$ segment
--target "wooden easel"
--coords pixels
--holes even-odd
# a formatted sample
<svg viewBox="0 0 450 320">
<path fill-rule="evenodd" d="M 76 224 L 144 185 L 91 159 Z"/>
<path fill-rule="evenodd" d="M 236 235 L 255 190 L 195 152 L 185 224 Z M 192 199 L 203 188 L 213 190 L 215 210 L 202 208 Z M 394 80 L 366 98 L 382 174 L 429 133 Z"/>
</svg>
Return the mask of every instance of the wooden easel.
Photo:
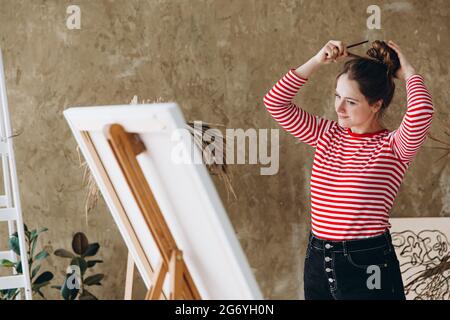
<svg viewBox="0 0 450 320">
<path fill-rule="evenodd" d="M 164 296 L 162 289 L 166 274 L 169 273 L 170 279 L 170 294 L 168 298 L 171 300 L 183 299 L 192 300 L 200 300 L 201 297 L 191 277 L 182 255 L 182 251 L 178 248 L 156 200 L 137 160 L 136 157 L 146 149 L 138 134 L 130 133 L 126 132 L 120 124 L 112 124 L 106 128 L 107 138 L 135 199 L 151 232 L 162 258 L 161 263 L 153 273 L 152 284 L 146 295 L 146 299 L 159 299 Z M 126 283 L 125 294 L 125 299 L 131 299 L 134 269 L 134 261 L 129 253 L 128 257 Z"/>
</svg>

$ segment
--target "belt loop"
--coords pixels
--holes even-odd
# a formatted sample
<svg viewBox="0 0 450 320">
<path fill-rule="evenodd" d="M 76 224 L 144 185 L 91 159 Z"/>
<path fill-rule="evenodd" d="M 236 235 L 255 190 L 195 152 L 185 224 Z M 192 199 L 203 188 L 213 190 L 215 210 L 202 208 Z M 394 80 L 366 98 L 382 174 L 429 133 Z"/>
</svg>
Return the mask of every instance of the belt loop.
<svg viewBox="0 0 450 320">
<path fill-rule="evenodd" d="M 343 253 L 345 257 L 346 257 L 348 253 L 345 239 L 342 243 L 343 249 Z"/>
<path fill-rule="evenodd" d="M 389 235 L 389 230 L 386 230 L 384 233 L 385 238 L 387 243 L 388 249 L 389 247 L 389 252 L 392 252 L 392 245 Z"/>
</svg>

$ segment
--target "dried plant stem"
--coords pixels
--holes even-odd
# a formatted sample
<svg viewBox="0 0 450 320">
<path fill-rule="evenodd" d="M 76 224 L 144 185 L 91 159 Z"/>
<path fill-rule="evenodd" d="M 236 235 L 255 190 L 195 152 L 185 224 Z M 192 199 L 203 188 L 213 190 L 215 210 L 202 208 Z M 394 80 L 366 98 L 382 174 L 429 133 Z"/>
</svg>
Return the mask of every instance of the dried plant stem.
<svg viewBox="0 0 450 320">
<path fill-rule="evenodd" d="M 80 168 L 84 168 L 83 176 L 82 181 L 82 185 L 87 187 L 87 194 L 85 204 L 85 214 L 86 224 L 88 224 L 88 216 L 89 212 L 95 208 L 97 204 L 100 194 L 98 187 L 94 178 L 86 162 L 87 161 L 82 161 L 81 154 L 79 146 L 77 146 L 77 151 L 80 167 Z"/>
<path fill-rule="evenodd" d="M 432 140 L 439 143 L 444 146 L 434 147 L 436 146 L 431 147 L 427 147 L 431 149 L 445 150 L 444 154 L 435 161 L 435 163 L 440 161 L 441 159 L 446 158 L 450 158 L 450 142 L 445 141 L 436 137 L 429 133 L 428 132 L 428 137 Z M 445 135 L 450 136 L 450 127 L 446 125 L 442 125 L 444 126 L 444 130 L 443 131 Z"/>
</svg>

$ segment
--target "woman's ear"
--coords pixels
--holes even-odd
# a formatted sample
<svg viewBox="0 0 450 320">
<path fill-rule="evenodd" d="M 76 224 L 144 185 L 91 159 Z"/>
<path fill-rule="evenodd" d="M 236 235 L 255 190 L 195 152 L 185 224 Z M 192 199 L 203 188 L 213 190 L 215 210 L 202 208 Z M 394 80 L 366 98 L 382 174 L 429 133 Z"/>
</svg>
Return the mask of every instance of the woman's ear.
<svg viewBox="0 0 450 320">
<path fill-rule="evenodd" d="M 381 99 L 379 100 L 373 104 L 371 106 L 373 113 L 377 113 L 381 108 L 383 104 L 383 100 Z"/>
</svg>

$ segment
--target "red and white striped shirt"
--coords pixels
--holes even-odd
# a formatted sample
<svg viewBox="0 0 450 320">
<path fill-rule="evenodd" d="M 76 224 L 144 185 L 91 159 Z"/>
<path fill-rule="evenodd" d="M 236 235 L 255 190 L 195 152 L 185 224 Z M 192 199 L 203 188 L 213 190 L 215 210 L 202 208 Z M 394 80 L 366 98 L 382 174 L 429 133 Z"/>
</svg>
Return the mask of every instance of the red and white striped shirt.
<svg viewBox="0 0 450 320">
<path fill-rule="evenodd" d="M 350 128 L 341 127 L 337 122 L 312 115 L 291 102 L 299 90 L 307 81 L 295 73 L 295 69 L 290 69 L 264 97 L 264 103 L 268 111 L 281 126 L 300 140 L 315 148 L 311 180 L 311 228 L 314 235 L 320 238 L 337 241 L 366 238 L 382 234 L 386 229 L 390 228 L 389 213 L 406 171 L 415 155 L 424 142 L 432 121 L 434 111 L 431 97 L 424 84 L 423 78 L 416 74 L 406 80 L 407 100 L 407 110 L 399 128 L 393 131 L 383 130 L 375 133 L 363 134 L 353 133 Z"/>
</svg>

